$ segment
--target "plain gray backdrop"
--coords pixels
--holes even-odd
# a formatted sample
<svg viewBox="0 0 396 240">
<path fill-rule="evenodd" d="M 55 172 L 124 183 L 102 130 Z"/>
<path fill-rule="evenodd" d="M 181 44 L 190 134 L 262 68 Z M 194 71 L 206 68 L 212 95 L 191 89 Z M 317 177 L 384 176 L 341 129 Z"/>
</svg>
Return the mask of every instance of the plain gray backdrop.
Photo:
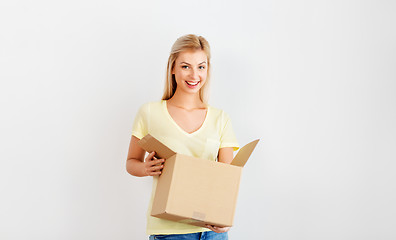
<svg viewBox="0 0 396 240">
<path fill-rule="evenodd" d="M 82 239 L 109 240 L 145 239 L 146 212 L 151 188 L 151 179 L 133 177 L 126 172 L 125 165 L 133 120 L 138 108 L 145 102 L 159 100 L 162 95 L 167 58 L 172 44 L 181 35 L 192 33 L 204 36 L 212 46 L 212 76 L 210 105 L 226 110 L 231 117 L 237 137 L 241 146 L 258 137 L 261 141 L 243 171 L 234 225 L 229 234 L 231 239 L 306 240 L 395 239 L 396 213 L 395 164 L 396 156 L 396 1 L 284 1 L 128 1 L 80 0 L 64 1 L 22 0 L 0 2 L 0 159 L 0 240 Z"/>
</svg>

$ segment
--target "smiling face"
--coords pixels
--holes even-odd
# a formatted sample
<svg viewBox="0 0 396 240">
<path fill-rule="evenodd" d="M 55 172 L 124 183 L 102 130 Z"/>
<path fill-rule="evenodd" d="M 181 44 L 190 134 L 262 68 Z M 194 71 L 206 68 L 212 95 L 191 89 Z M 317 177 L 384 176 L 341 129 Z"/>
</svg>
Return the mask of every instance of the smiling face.
<svg viewBox="0 0 396 240">
<path fill-rule="evenodd" d="M 174 66 L 172 70 L 172 74 L 174 74 L 177 85 L 176 91 L 180 91 L 191 94 L 199 94 L 199 90 L 203 87 L 206 81 L 208 70 L 208 62 L 206 54 L 203 50 L 192 50 L 188 51 L 184 51 L 180 53 L 175 62 Z"/>
</svg>

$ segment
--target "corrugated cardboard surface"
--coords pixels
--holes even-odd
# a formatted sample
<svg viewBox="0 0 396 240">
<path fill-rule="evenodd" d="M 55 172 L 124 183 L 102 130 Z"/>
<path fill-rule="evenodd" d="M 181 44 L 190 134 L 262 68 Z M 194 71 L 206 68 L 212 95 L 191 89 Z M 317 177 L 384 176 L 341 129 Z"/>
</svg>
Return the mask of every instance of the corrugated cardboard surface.
<svg viewBox="0 0 396 240">
<path fill-rule="evenodd" d="M 242 168 L 230 165 L 191 157 L 179 154 L 177 154 L 167 160 L 163 173 L 159 179 L 153 205 L 152 216 L 159 216 L 170 220 L 181 219 L 191 219 L 197 221 L 189 221 L 190 224 L 199 225 L 203 226 L 205 223 L 223 226 L 232 226 L 241 173 Z"/>
<path fill-rule="evenodd" d="M 158 157 L 166 159 L 165 163 L 161 176 L 159 176 L 151 214 L 153 216 L 175 221 L 178 221 L 194 225 L 201 226 L 208 224 L 220 226 L 232 226 L 235 210 L 242 168 L 245 164 L 250 156 L 259 140 L 254 141 L 241 148 L 231 165 L 192 157 L 175 153 L 152 136 L 147 135 L 138 142 L 141 147 L 148 152 L 155 151 Z"/>
<path fill-rule="evenodd" d="M 166 160 L 166 168 L 164 168 L 161 175 L 158 180 L 155 194 L 154 201 L 151 214 L 159 215 L 164 213 L 166 209 L 168 203 L 168 199 L 171 192 L 170 190 L 172 181 L 173 180 L 174 164 L 175 166 L 176 155 L 174 155 Z M 173 220 L 175 219 L 171 219 L 169 220 Z"/>
<path fill-rule="evenodd" d="M 175 154 L 175 152 L 173 151 L 165 145 L 152 136 L 151 135 L 147 135 L 138 141 L 138 145 L 144 149 L 146 151 L 150 153 L 151 152 L 155 151 L 156 153 L 155 157 L 160 158 L 166 159 L 169 158 Z"/>
<path fill-rule="evenodd" d="M 244 166 L 252 153 L 256 146 L 259 141 L 259 139 L 257 139 L 247 144 L 238 151 L 237 155 L 236 155 L 231 163 L 231 165 L 237 166 L 244 167 Z"/>
</svg>

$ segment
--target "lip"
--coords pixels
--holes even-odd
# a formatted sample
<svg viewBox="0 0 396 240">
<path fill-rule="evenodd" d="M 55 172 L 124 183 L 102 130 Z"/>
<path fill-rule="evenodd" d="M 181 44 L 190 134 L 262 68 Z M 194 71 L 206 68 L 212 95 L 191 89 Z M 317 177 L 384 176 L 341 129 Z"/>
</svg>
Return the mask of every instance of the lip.
<svg viewBox="0 0 396 240">
<path fill-rule="evenodd" d="M 185 81 L 186 85 L 190 88 L 192 88 L 192 89 L 197 87 L 198 86 L 199 86 L 201 81 Z M 190 85 L 191 83 L 194 84 L 196 85 Z"/>
</svg>

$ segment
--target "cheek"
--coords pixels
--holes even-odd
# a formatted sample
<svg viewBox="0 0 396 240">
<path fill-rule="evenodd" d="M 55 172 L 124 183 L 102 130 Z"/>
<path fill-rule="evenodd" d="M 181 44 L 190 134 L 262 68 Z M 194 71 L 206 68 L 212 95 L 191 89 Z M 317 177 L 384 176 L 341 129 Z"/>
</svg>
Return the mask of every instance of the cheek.
<svg viewBox="0 0 396 240">
<path fill-rule="evenodd" d="M 207 72 L 205 72 L 201 74 L 201 78 L 204 80 L 206 80 L 207 76 Z"/>
<path fill-rule="evenodd" d="M 184 81 L 182 80 L 185 78 L 182 72 L 180 72 L 176 71 L 174 75 L 175 77 L 176 82 Z"/>
</svg>

